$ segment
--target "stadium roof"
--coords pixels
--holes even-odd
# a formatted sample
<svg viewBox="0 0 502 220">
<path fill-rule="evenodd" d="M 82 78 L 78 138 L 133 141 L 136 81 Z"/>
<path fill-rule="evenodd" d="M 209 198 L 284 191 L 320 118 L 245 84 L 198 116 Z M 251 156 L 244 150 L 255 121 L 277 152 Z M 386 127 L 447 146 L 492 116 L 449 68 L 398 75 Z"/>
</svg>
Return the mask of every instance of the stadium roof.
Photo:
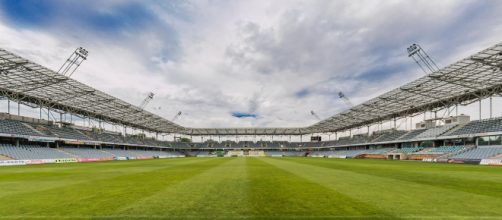
<svg viewBox="0 0 502 220">
<path fill-rule="evenodd" d="M 308 128 L 315 132 L 340 131 L 359 127 L 386 120 L 403 117 L 413 114 L 440 109 L 458 104 L 464 104 L 491 96 L 502 92 L 502 44 L 498 44 L 439 70 L 386 93 L 329 118 L 315 124 Z"/>
<path fill-rule="evenodd" d="M 302 128 L 186 128 L 91 87 L 4 50 L 0 48 L 0 95 L 33 107 L 42 106 L 51 110 L 68 112 L 113 123 L 117 123 L 153 132 L 166 133 L 177 133 L 193 135 L 294 135 L 325 132 L 335 132 L 364 126 L 386 120 L 391 120 L 426 111 L 432 111 L 459 104 L 463 104 L 501 93 L 502 89 L 502 44 L 498 44 L 489 48 L 393 90 L 319 122 L 311 126 Z"/>
<path fill-rule="evenodd" d="M 59 110 L 93 118 L 134 127 L 154 132 L 164 132 L 168 133 L 183 130 L 184 128 L 172 122 L 112 96 L 77 81 L 62 75 L 54 71 L 13 54 L 0 48 L 0 95 L 15 100 L 32 107 L 42 106 L 54 110 Z"/>
</svg>

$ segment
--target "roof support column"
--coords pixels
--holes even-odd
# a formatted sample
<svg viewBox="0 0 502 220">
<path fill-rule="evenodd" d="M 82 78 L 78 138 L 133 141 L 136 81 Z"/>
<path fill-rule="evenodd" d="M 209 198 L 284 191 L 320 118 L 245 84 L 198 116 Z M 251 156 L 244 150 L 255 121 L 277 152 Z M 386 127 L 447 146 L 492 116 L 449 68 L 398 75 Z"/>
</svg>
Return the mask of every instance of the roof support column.
<svg viewBox="0 0 502 220">
<path fill-rule="evenodd" d="M 481 99 L 479 99 L 479 120 L 483 119 L 482 118 L 482 106 Z"/>
<path fill-rule="evenodd" d="M 493 115 L 492 114 L 492 97 L 491 95 L 489 99 L 490 103 L 490 107 L 489 105 L 490 111 L 490 117 L 489 115 L 490 119 L 491 119 Z"/>
</svg>

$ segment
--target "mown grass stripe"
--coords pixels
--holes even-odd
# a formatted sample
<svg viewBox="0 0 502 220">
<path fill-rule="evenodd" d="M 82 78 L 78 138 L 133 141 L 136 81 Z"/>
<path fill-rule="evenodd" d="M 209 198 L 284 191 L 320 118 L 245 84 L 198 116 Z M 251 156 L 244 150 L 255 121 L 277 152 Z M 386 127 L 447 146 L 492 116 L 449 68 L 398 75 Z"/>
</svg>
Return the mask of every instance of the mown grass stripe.
<svg viewBox="0 0 502 220">
<path fill-rule="evenodd" d="M 340 160 L 316 158 L 184 158 L 176 159 L 77 164 L 62 164 L 20 167 L 0 169 L 0 200 L 0 219 L 373 219 L 392 218 L 415 219 L 500 219 L 502 215 L 502 199 L 498 193 L 502 190 L 502 184 L 489 184 L 502 182 L 500 168 L 391 161 L 361 160 Z M 460 181 L 485 187 L 493 195 L 465 192 L 460 184 L 442 185 L 451 181 Z M 430 183 L 437 177 L 437 184 Z"/>
<path fill-rule="evenodd" d="M 79 184 L 87 182 L 110 178 L 122 175 L 126 175 L 135 173 L 144 172 L 151 170 L 163 169 L 170 166 L 182 166 L 205 161 L 192 158 L 191 160 L 167 160 L 145 161 L 118 161 L 99 163 L 88 163 L 81 167 L 76 164 L 56 164 L 64 168 L 71 167 L 73 169 L 62 169 L 59 167 L 51 165 L 49 170 L 48 168 L 40 169 L 40 165 L 35 166 L 35 169 L 29 169 L 28 166 L 24 166 L 24 170 L 31 170 L 28 172 L 23 173 L 19 172 L 1 172 L 5 170 L 0 170 L 0 198 L 9 195 L 20 193 L 34 192 L 56 188 L 73 184 Z M 71 182 L 61 180 L 71 179 Z"/>
<path fill-rule="evenodd" d="M 350 217 L 364 216 L 366 218 L 391 218 L 392 216 L 370 204 L 362 202 L 342 194 L 331 188 L 326 187 L 315 181 L 285 170 L 266 160 L 254 158 L 247 159 L 247 164 L 251 185 L 249 193 L 253 209 L 257 211 L 257 218 L 264 215 L 276 218 L 287 216 L 300 218 L 308 216 L 314 218 L 317 216 L 327 218 L 335 218 L 339 216 Z"/>
<path fill-rule="evenodd" d="M 245 171 L 245 161 L 240 158 L 215 158 L 224 162 L 189 178 L 169 186 L 153 195 L 138 202 L 123 208 L 114 214 L 126 217 L 132 215 L 163 215 L 173 219 L 176 216 L 188 216 L 200 218 L 216 218 L 220 216 L 238 216 L 246 214 L 249 207 L 246 194 L 247 184 L 247 174 Z"/>
<path fill-rule="evenodd" d="M 419 169 L 419 167 L 427 167 L 427 164 L 417 166 L 417 164 L 413 167 L 404 167 L 399 163 L 392 163 L 392 161 L 378 161 L 379 163 L 375 163 L 377 161 L 373 161 L 368 165 L 362 162 L 351 160 L 347 160 L 342 163 L 337 159 L 315 158 L 296 158 L 294 162 L 307 164 L 334 169 L 347 171 L 380 177 L 394 179 L 400 181 L 405 181 L 453 190 L 493 197 L 494 199 L 502 198 L 502 191 L 500 185 L 502 185 L 502 170 L 497 167 L 484 167 L 480 166 L 472 167 L 471 165 L 465 166 L 453 166 L 450 164 L 438 164 L 434 165 L 435 172 L 432 172 L 427 169 Z M 499 171 L 491 174 L 489 180 L 476 175 L 478 169 L 486 169 L 490 171 L 499 169 Z M 448 171 L 453 172 L 445 175 Z M 463 174 L 458 172 L 468 172 Z M 452 167 L 455 171 L 451 171 Z M 458 168 L 465 168 L 461 170 Z"/>
<path fill-rule="evenodd" d="M 224 161 L 210 160 L 203 160 L 194 163 L 188 164 L 182 168 L 178 168 L 178 166 L 169 166 L 167 162 L 165 166 L 155 170 L 148 169 L 143 172 L 131 173 L 77 184 L 73 184 L 71 179 L 61 179 L 70 185 L 57 188 L 34 192 L 29 192 L 0 198 L 0 215 L 14 215 L 25 214 L 26 216 L 51 215 L 55 217 L 69 215 L 94 215 L 98 216 L 112 211 L 121 207 L 125 204 L 132 203 L 145 196 L 147 196 L 168 185 L 181 181 L 219 164 Z"/>
<path fill-rule="evenodd" d="M 299 160 L 264 158 L 264 160 L 280 168 L 308 179 L 319 183 L 342 193 L 350 197 L 373 204 L 381 209 L 393 213 L 396 217 L 415 216 L 479 216 L 502 216 L 502 211 L 500 205 L 502 200 L 491 197 L 458 191 L 410 182 L 358 173 L 345 170 L 340 170 L 307 164 L 299 162 Z"/>
</svg>

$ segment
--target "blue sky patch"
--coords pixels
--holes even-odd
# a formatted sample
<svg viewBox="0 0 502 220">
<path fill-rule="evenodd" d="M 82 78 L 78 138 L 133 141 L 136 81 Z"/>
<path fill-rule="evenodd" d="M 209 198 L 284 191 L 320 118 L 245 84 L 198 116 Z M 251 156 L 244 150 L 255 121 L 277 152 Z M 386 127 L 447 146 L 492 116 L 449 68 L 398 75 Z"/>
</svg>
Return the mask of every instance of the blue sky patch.
<svg viewBox="0 0 502 220">
<path fill-rule="evenodd" d="M 231 112 L 231 114 L 233 117 L 240 118 L 257 118 L 257 114 L 252 113 L 240 112 Z"/>
</svg>

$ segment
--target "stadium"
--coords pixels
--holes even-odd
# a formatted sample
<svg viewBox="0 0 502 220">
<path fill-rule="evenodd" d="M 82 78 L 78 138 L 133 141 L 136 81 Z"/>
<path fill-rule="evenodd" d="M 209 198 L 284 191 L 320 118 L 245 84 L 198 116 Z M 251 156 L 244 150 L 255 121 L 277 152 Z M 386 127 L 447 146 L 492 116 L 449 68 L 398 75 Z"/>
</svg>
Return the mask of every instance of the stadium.
<svg viewBox="0 0 502 220">
<path fill-rule="evenodd" d="M 348 98 L 356 94 L 335 89 L 333 103 L 340 108 L 328 117 L 321 117 L 312 109 L 299 118 L 307 122 L 306 126 L 256 126 L 226 127 L 224 123 L 214 126 L 195 117 L 195 126 L 184 124 L 182 118 L 192 116 L 184 109 L 196 109 L 198 105 L 179 107 L 173 118 L 166 116 L 172 113 L 155 106 L 159 95 L 154 91 L 142 94 L 141 102 L 122 94 L 104 88 L 113 81 L 100 82 L 76 77 L 87 73 L 92 65 L 93 51 L 79 46 L 73 51 L 57 49 L 56 53 L 68 57 L 55 69 L 50 57 L 40 57 L 37 49 L 0 43 L 0 219 L 401 219 L 502 219 L 502 116 L 497 103 L 502 93 L 502 42 L 490 42 L 489 46 L 475 50 L 488 43 L 474 41 L 471 48 L 462 51 L 462 56 L 445 65 L 439 65 L 423 44 L 409 43 L 399 58 L 391 57 L 392 62 L 409 62 L 414 76 L 395 82 L 389 77 L 390 87 L 385 87 L 380 93 L 362 89 L 361 99 Z M 263 114 L 257 111 L 231 111 L 232 121 L 260 121 Z M 0 34 L 13 37 L 5 26 L 0 25 Z M 316 106 L 286 106 L 281 108 L 315 109 Z M 312 90 L 305 90 L 297 95 L 299 100 Z M 104 62 L 113 62 L 114 56 L 105 56 Z M 10 15 L 0 12 L 0 21 Z M 232 82 L 222 82 L 224 87 Z M 200 117 L 210 118 L 209 113 Z M 274 76 L 261 74 L 265 78 Z"/>
</svg>

